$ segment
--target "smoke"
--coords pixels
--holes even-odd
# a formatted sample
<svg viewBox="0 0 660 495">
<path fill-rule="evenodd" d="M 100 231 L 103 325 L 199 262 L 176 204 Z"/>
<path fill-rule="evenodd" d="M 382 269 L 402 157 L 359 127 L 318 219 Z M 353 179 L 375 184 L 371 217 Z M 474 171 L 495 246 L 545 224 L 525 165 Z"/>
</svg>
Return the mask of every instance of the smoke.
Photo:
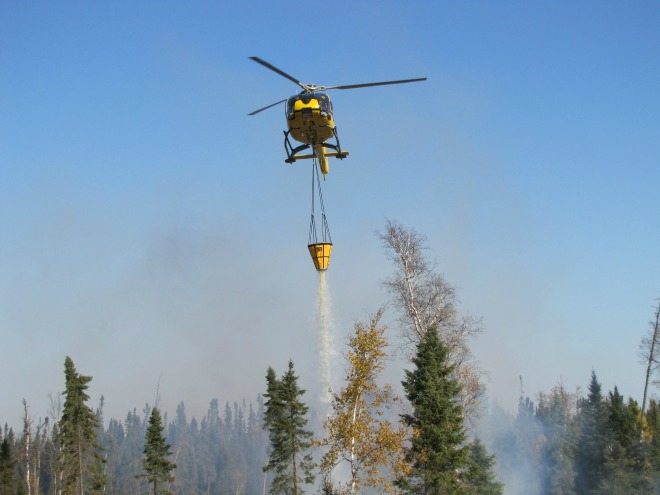
<svg viewBox="0 0 660 495">
<path fill-rule="evenodd" d="M 488 449 L 489 453 L 495 455 L 495 471 L 497 479 L 504 484 L 504 493 L 508 495 L 539 495 L 541 491 L 541 472 L 543 468 L 538 453 L 540 438 L 540 426 L 533 416 L 519 413 L 515 416 L 494 403 L 481 419 L 476 431 L 477 435 Z"/>
</svg>

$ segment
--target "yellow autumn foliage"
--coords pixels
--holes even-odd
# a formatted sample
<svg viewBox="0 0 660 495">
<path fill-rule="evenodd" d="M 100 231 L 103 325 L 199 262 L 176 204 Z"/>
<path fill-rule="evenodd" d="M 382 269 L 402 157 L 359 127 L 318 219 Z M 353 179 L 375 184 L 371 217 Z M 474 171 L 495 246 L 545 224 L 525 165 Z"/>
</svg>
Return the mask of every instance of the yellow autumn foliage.
<svg viewBox="0 0 660 495">
<path fill-rule="evenodd" d="M 386 357 L 387 340 L 384 336 L 385 327 L 380 325 L 382 311 L 378 311 L 370 320 L 368 325 L 356 322 L 354 334 L 349 341 L 346 355 L 348 366 L 345 386 L 333 399 L 333 412 L 324 424 L 326 436 L 317 443 L 328 449 L 321 462 L 321 470 L 327 477 L 336 466 L 346 463 L 350 469 L 351 480 L 342 487 L 342 493 L 357 493 L 361 486 L 377 487 L 384 493 L 397 493 L 392 481 L 407 470 L 403 457 L 403 444 L 406 437 L 406 429 L 400 422 L 393 423 L 385 417 L 388 409 L 400 401 L 389 385 L 380 386 L 376 380 L 383 370 Z"/>
</svg>

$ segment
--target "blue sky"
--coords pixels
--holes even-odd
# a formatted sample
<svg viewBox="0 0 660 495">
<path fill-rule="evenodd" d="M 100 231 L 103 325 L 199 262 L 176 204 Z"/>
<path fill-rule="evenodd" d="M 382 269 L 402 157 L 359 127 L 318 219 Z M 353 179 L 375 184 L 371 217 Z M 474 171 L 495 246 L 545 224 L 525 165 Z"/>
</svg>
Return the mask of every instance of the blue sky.
<svg viewBox="0 0 660 495">
<path fill-rule="evenodd" d="M 519 392 L 518 375 L 524 376 L 526 393 L 535 394 L 562 380 L 570 389 L 586 385 L 592 367 L 609 390 L 617 383 L 624 394 L 640 397 L 643 374 L 636 351 L 660 291 L 660 95 L 660 6 L 654 2 L 341 2 L 320 6 L 299 2 L 109 2 L 2 2 L 0 9 L 0 325 L 3 347 L 0 417 L 17 424 L 22 396 L 28 399 L 37 415 L 47 414 L 48 394 L 62 391 L 64 357 L 69 354 L 82 372 L 93 375 L 92 396 L 105 395 L 108 412 L 115 417 L 152 400 L 159 377 L 165 407 L 184 399 L 193 411 L 204 411 L 210 398 L 237 400 L 257 396 L 268 364 L 283 369 L 290 356 L 311 389 L 315 387 L 317 337 L 315 324 L 316 276 L 306 250 L 309 209 L 309 166 L 283 164 L 281 108 L 248 118 L 247 112 L 297 92 L 295 86 L 247 59 L 257 54 L 307 83 L 338 84 L 427 76 L 425 83 L 332 93 L 340 137 L 351 158 L 332 163 L 324 194 L 335 250 L 329 274 L 338 351 L 355 319 L 363 319 L 388 300 L 380 283 L 391 271 L 375 233 L 390 217 L 428 236 L 429 256 L 458 292 L 463 312 L 483 318 L 484 331 L 473 347 L 485 372 L 489 396 L 512 410 Z M 391 338 L 396 341 L 395 315 L 390 307 Z M 400 366 L 393 364 L 389 377 L 398 382 Z"/>
</svg>

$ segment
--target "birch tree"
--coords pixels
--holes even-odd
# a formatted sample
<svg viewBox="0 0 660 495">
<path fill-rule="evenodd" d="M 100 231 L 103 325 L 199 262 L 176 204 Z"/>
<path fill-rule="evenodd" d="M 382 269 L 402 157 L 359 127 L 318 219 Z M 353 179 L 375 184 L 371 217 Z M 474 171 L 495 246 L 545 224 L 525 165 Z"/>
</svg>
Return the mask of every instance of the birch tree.
<svg viewBox="0 0 660 495">
<path fill-rule="evenodd" d="M 384 368 L 387 342 L 384 336 L 385 328 L 380 325 L 381 312 L 377 312 L 366 326 L 358 321 L 355 326 L 355 332 L 350 340 L 347 354 L 348 368 L 345 387 L 334 397 L 332 414 L 325 423 L 326 437 L 319 442 L 328 449 L 321 462 L 321 470 L 324 476 L 326 492 L 331 491 L 329 477 L 334 468 L 341 464 L 346 464 L 350 471 L 350 480 L 344 485 L 339 487 L 340 493 L 356 494 L 361 487 L 375 487 L 385 493 L 394 493 L 394 484 L 384 473 L 390 472 L 395 479 L 406 468 L 403 459 L 403 444 L 406 434 L 404 426 L 393 424 L 384 417 L 388 408 L 398 401 L 389 386 L 378 386 L 377 381 L 378 375 Z"/>
<path fill-rule="evenodd" d="M 392 297 L 394 305 L 398 311 L 404 345 L 412 355 L 418 343 L 430 329 L 435 328 L 447 349 L 449 363 L 455 370 L 455 374 L 461 385 L 461 404 L 466 417 L 472 417 L 476 413 L 483 390 L 483 386 L 480 381 L 480 372 L 468 345 L 468 340 L 479 332 L 479 322 L 467 317 L 460 316 L 457 311 L 455 290 L 443 277 L 428 260 L 426 254 L 426 238 L 411 228 L 406 228 L 397 222 L 388 220 L 384 231 L 379 234 L 387 255 L 394 265 L 394 274 L 384 282 Z"/>
<path fill-rule="evenodd" d="M 22 442 L 23 446 L 24 476 L 25 485 L 27 490 L 27 495 L 31 495 L 35 493 L 33 487 L 33 481 L 34 473 L 32 467 L 32 420 L 29 415 L 28 405 L 26 399 L 22 400 L 24 410 L 23 425 L 23 435 Z"/>
</svg>

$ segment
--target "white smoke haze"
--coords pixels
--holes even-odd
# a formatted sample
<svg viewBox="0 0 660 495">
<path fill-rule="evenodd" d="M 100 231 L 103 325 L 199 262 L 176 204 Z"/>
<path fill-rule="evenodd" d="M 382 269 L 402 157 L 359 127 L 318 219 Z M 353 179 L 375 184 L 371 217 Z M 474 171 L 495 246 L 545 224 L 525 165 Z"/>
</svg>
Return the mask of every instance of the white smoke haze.
<svg viewBox="0 0 660 495">
<path fill-rule="evenodd" d="M 177 403 L 184 400 L 188 417 L 202 417 L 212 397 L 224 401 L 252 400 L 264 389 L 266 368 L 270 365 L 280 374 L 292 358 L 309 402 L 325 396 L 326 384 L 343 379 L 343 350 L 355 320 L 364 320 L 388 299 L 379 282 L 392 270 L 372 232 L 382 226 L 366 217 L 336 227 L 337 244 L 329 271 L 321 276 L 315 271 L 300 233 L 305 231 L 305 217 L 298 222 L 282 221 L 282 231 L 255 229 L 255 222 L 236 214 L 214 218 L 160 218 L 143 231 L 134 227 L 123 229 L 124 222 L 64 205 L 22 235 L 17 245 L 23 278 L 3 278 L 2 317 L 3 331 L 17 338 L 5 340 L 4 353 L 25 356 L 11 374 L 17 378 L 3 383 L 0 417 L 11 425 L 21 424 L 21 398 L 26 398 L 35 417 L 47 415 L 50 395 L 64 390 L 63 357 L 70 355 L 81 373 L 94 376 L 90 386 L 93 406 L 105 395 L 105 418 L 124 418 L 127 411 L 153 402 L 159 375 L 162 408 L 172 417 Z M 549 389 L 542 381 L 554 382 L 566 363 L 531 367 L 530 361 L 551 360 L 563 349 L 560 340 L 567 332 L 543 332 L 543 315 L 551 310 L 541 302 L 547 292 L 526 290 L 543 285 L 530 276 L 484 269 L 485 261 L 475 265 L 474 272 L 456 270 L 451 255 L 440 264 L 447 267 L 447 282 L 461 281 L 456 293 L 465 302 L 460 311 L 484 317 L 484 331 L 476 340 L 474 349 L 485 370 L 489 394 L 502 402 L 504 411 L 514 413 L 519 390 L 517 377 L 521 372 L 532 376 L 526 388 L 530 394 Z M 527 472 L 521 463 L 514 475 L 502 478 L 512 489 L 533 486 L 535 472 Z M 398 389 L 403 369 L 411 365 L 396 355 L 382 377 Z M 498 456 L 498 473 L 510 475 L 503 464 L 511 451 L 487 440 L 489 434 L 483 432 L 485 444 Z M 396 350 L 399 332 L 391 306 L 385 314 L 392 353 Z M 583 361 L 578 373 L 569 374 L 572 380 L 582 385 L 591 363 Z M 430 257 L 439 256 L 437 235 L 430 243 Z M 606 372 L 619 377 L 624 367 L 614 366 Z M 628 358 L 622 352 L 621 361 L 635 363 L 634 351 Z M 608 389 L 615 385 L 614 379 L 603 379 Z M 539 349 L 538 340 L 554 344 Z M 552 289 L 554 280 L 544 280 Z"/>
<path fill-rule="evenodd" d="M 190 415 L 205 413 L 209 399 L 231 400 L 254 399 L 263 386 L 266 367 L 270 364 L 282 370 L 290 356 L 296 361 L 316 345 L 316 335 L 300 307 L 314 308 L 313 280 L 287 279 L 286 271 L 272 268 L 286 266 L 293 250 L 274 251 L 264 244 L 253 242 L 237 224 L 221 223 L 212 229 L 170 228 L 149 240 L 142 257 L 117 270 L 112 279 L 83 290 L 59 281 L 59 274 L 41 273 L 41 284 L 28 279 L 24 286 L 16 284 L 7 305 L 5 329 L 23 337 L 18 343 L 27 354 L 18 380 L 3 387 L 2 416 L 12 423 L 19 417 L 20 400 L 24 393 L 35 415 L 46 415 L 48 393 L 60 393 L 64 389 L 63 368 L 64 356 L 70 355 L 81 373 L 94 376 L 89 389 L 95 402 L 102 393 L 106 399 L 106 417 L 124 417 L 128 409 L 152 402 L 158 377 L 162 374 L 161 393 L 163 409 L 173 411 L 177 401 L 184 400 Z M 308 367 L 305 359 L 300 359 L 303 370 Z M 299 257 L 305 261 L 304 245 Z M 8 352 L 20 352 L 9 347 Z"/>
<path fill-rule="evenodd" d="M 184 400 L 189 418 L 203 416 L 212 397 L 224 401 L 253 400 L 264 388 L 265 369 L 271 364 L 280 375 L 291 357 L 309 402 L 321 402 L 316 423 L 320 424 L 327 413 L 329 402 L 328 385 L 335 391 L 344 371 L 343 349 L 354 320 L 367 318 L 386 298 L 374 273 L 387 274 L 389 267 L 374 236 L 345 238 L 333 260 L 335 271 L 316 273 L 303 243 L 288 241 L 286 232 L 270 243 L 232 219 L 219 219 L 213 222 L 183 226 L 175 222 L 154 230 L 133 257 L 120 263 L 97 245 L 77 257 L 88 261 L 74 271 L 75 260 L 57 262 L 49 260 L 37 271 L 40 283 L 31 278 L 15 285 L 5 312 L 7 328 L 20 336 L 23 347 L 32 350 L 19 371 L 20 379 L 3 389 L 2 414 L 10 424 L 20 425 L 20 399 L 25 395 L 35 416 L 44 416 L 48 409 L 48 394 L 63 391 L 63 356 L 71 355 L 80 372 L 94 376 L 90 389 L 94 405 L 102 393 L 106 400 L 105 418 L 124 418 L 129 409 L 153 402 L 158 378 L 162 375 L 160 390 L 162 408 L 172 417 L 177 403 Z M 501 480 L 507 484 L 507 493 L 531 495 L 539 474 L 522 461 L 511 464 L 516 448 L 501 440 L 514 429 L 515 402 L 506 402 L 490 432 L 485 426 L 479 432 L 490 451 L 498 456 L 496 468 Z M 518 350 L 506 347 L 486 321 L 485 332 L 494 343 L 490 349 L 480 349 L 488 359 L 489 385 L 503 387 L 495 372 L 504 369 L 513 375 Z M 118 266 L 111 279 L 82 288 L 62 282 L 70 269 L 75 277 L 103 257 Z M 394 356 L 382 378 L 398 388 L 403 369 L 411 366 L 399 355 Z M 389 323 L 390 352 L 395 353 L 399 331 L 395 323 Z M 332 295 L 341 302 L 336 315 L 329 287 L 343 288 Z M 519 391 L 516 374 L 507 392 L 517 398 Z M 386 313 L 387 320 L 396 320 L 391 306 Z M 510 305 L 498 309 L 516 314 Z M 365 277 L 360 267 L 370 266 Z"/>
</svg>

